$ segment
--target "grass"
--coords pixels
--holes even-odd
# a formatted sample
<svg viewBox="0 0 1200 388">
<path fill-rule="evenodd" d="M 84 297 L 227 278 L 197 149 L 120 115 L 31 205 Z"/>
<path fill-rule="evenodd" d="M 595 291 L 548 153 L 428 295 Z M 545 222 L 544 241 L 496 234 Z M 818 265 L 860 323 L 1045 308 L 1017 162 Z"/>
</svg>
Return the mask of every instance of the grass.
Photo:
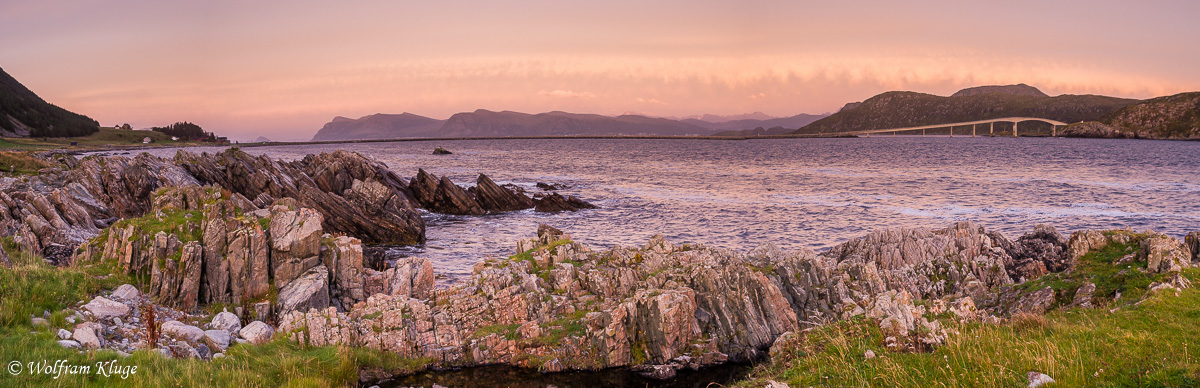
<svg viewBox="0 0 1200 388">
<path fill-rule="evenodd" d="M 35 157 L 31 154 L 27 152 L 4 151 L 0 153 L 0 173 L 6 173 L 9 175 L 33 175 L 38 174 L 40 170 L 51 166 L 51 164 Z M 0 140 L 0 147 L 3 147 L 4 141 Z"/>
<path fill-rule="evenodd" d="M 1177 298 L 1172 291 L 1153 295 L 1140 304 L 1124 304 L 1110 313 L 1110 308 L 1119 304 L 1111 298 L 1118 290 L 1127 295 L 1141 295 L 1153 279 L 1137 270 L 1113 263 L 1127 254 L 1125 245 L 1116 244 L 1085 256 L 1070 274 L 1034 280 L 1041 283 L 1024 286 L 1033 291 L 1048 286 L 1067 291 L 1085 281 L 1097 283 L 1094 302 L 1101 308 L 1057 310 L 1045 315 L 1018 315 L 1001 324 L 961 323 L 946 319 L 941 323 L 952 331 L 945 344 L 928 353 L 894 353 L 884 350 L 884 337 L 876 321 L 860 318 L 828 325 L 809 331 L 801 342 L 783 351 L 771 365 L 760 365 L 741 386 L 761 386 L 768 380 L 782 381 L 794 386 L 967 387 L 1025 386 L 1027 371 L 1046 373 L 1058 382 L 1056 386 L 1181 387 L 1200 386 L 1200 288 L 1185 289 Z M 1192 282 L 1200 281 L 1200 268 L 1183 272 Z M 868 349 L 880 356 L 869 360 L 863 355 Z M 1139 300 L 1122 297 L 1121 301 Z"/>
<path fill-rule="evenodd" d="M 91 148 L 107 146 L 145 146 L 172 147 L 189 145 L 216 144 L 192 141 L 173 141 L 170 136 L 159 132 L 135 130 L 121 130 L 109 127 L 101 127 L 99 131 L 88 136 L 78 137 L 52 138 L 0 138 L 0 149 L 11 150 L 37 150 L 83 148 Z M 149 144 L 143 144 L 143 139 L 147 137 L 151 138 L 153 142 Z M 77 143 L 73 147 L 71 143 Z"/>
<path fill-rule="evenodd" d="M 57 344 L 55 333 L 59 328 L 71 329 L 65 319 L 75 302 L 88 300 L 99 291 L 135 281 L 116 270 L 115 263 L 91 263 L 59 268 L 51 266 L 38 256 L 20 251 L 10 237 L 3 239 L 3 247 L 14 263 L 12 268 L 0 267 L 0 357 L 5 363 L 18 362 L 22 369 L 21 374 L 0 373 L 0 386 L 76 386 L 97 385 L 125 387 L 174 386 L 287 386 L 316 387 L 357 385 L 361 371 L 371 371 L 374 376 L 412 373 L 425 369 L 433 360 L 423 358 L 411 359 L 371 349 L 340 347 L 307 347 L 281 339 L 262 345 L 235 345 L 226 352 L 227 357 L 210 361 L 168 359 L 154 352 L 139 351 L 126 358 L 112 351 L 81 352 L 64 348 Z M 89 366 L 93 369 L 84 375 L 65 375 L 55 379 L 53 375 L 29 374 L 28 363 L 64 360 L 70 365 Z M 97 373 L 97 363 L 114 361 L 128 371 L 136 367 L 127 378 L 117 375 L 105 376 Z M 50 327 L 32 327 L 29 315 L 42 316 L 43 311 L 51 311 Z"/>
</svg>

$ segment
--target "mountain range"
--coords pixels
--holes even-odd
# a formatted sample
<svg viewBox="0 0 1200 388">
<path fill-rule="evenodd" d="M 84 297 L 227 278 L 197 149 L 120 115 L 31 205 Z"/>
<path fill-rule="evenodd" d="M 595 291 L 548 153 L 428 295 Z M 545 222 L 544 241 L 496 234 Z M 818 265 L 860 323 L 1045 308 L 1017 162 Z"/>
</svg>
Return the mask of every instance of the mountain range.
<svg viewBox="0 0 1200 388">
<path fill-rule="evenodd" d="M 558 111 L 534 114 L 506 111 L 479 110 L 455 114 L 446 120 L 439 120 L 410 113 L 396 114 L 374 114 L 355 119 L 337 117 L 322 127 L 311 140 L 316 141 L 385 139 L 421 137 L 494 137 L 517 136 L 591 136 L 636 135 L 669 136 L 712 135 L 722 131 L 751 130 L 758 127 L 775 127 L 798 128 L 826 116 L 802 114 L 790 117 L 772 118 L 759 112 L 740 116 L 708 116 L 680 120 L 631 114 L 616 116 L 571 113 Z M 744 116 L 767 117 L 762 119 L 744 118 Z"/>
<path fill-rule="evenodd" d="M 99 123 L 86 116 L 74 113 L 45 101 L 2 69 L 0 69 L 0 137 L 52 137 L 83 136 L 99 132 Z"/>
</svg>

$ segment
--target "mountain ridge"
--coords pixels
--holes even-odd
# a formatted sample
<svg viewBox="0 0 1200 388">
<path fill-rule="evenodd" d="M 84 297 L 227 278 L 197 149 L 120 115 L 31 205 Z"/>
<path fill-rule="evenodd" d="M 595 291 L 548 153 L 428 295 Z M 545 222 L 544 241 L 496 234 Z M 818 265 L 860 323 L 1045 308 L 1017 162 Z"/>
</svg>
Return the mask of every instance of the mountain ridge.
<svg viewBox="0 0 1200 388">
<path fill-rule="evenodd" d="M 89 117 L 72 112 L 47 102 L 0 68 L 0 137 L 63 137 L 84 136 L 99 132 L 99 123 Z"/>
</svg>

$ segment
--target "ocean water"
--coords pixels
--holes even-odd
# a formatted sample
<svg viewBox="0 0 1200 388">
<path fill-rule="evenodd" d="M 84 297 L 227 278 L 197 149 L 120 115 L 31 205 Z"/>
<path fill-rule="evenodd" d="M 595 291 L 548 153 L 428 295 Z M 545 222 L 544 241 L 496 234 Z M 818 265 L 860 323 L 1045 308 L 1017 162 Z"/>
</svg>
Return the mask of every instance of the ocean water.
<svg viewBox="0 0 1200 388">
<path fill-rule="evenodd" d="M 483 216 L 450 216 L 426 213 L 428 243 L 423 246 L 393 248 L 396 254 L 430 257 L 443 286 L 469 275 L 473 265 L 484 257 L 512 255 L 518 239 L 533 237 L 539 223 L 551 224 L 596 249 L 641 244 L 658 233 L 674 243 L 697 243 L 745 251 L 767 242 L 788 250 L 807 248 L 821 250 L 876 229 L 903 227 L 944 227 L 968 219 L 1013 239 L 1041 224 L 1050 224 L 1066 235 L 1075 230 L 1124 227 L 1152 229 L 1179 237 L 1200 229 L 1200 142 L 1036 138 L 898 137 L 835 139 L 779 139 L 734 141 L 687 139 L 655 140 L 634 139 L 472 140 L 278 146 L 244 148 L 249 153 L 296 160 L 307 154 L 346 148 L 379 159 L 403 177 L 412 177 L 419 167 L 464 186 L 474 185 L 476 175 L 484 172 L 499 184 L 512 183 L 536 194 L 536 182 L 567 185 L 563 192 L 596 204 L 601 209 L 549 214 L 525 211 Z M 437 145 L 453 151 L 454 155 L 431 155 Z M 171 157 L 175 150 L 153 150 L 156 154 Z"/>
</svg>

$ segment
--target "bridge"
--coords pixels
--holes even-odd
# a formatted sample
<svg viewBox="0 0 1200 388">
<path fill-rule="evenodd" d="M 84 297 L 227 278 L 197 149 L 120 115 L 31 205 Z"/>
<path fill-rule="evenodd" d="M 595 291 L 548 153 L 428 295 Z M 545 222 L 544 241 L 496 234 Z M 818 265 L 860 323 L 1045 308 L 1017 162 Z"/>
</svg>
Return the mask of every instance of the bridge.
<svg viewBox="0 0 1200 388">
<path fill-rule="evenodd" d="M 1028 121 L 1039 121 L 1051 124 L 1052 128 L 1052 136 L 1057 136 L 1057 127 L 1069 125 L 1067 123 L 1048 119 L 1032 117 L 1008 117 L 1002 118 L 972 121 L 920 126 L 896 128 L 842 132 L 848 135 L 866 135 L 886 133 L 891 133 L 895 134 L 899 132 L 921 131 L 923 137 L 927 129 L 945 128 L 949 127 L 951 132 L 950 137 L 954 136 L 953 127 L 971 125 L 972 127 L 972 137 L 976 136 L 976 129 L 978 124 L 989 124 L 989 136 L 994 136 L 994 123 L 999 122 L 1009 122 L 1013 123 L 1013 137 L 1018 137 L 1018 123 Z"/>
</svg>

